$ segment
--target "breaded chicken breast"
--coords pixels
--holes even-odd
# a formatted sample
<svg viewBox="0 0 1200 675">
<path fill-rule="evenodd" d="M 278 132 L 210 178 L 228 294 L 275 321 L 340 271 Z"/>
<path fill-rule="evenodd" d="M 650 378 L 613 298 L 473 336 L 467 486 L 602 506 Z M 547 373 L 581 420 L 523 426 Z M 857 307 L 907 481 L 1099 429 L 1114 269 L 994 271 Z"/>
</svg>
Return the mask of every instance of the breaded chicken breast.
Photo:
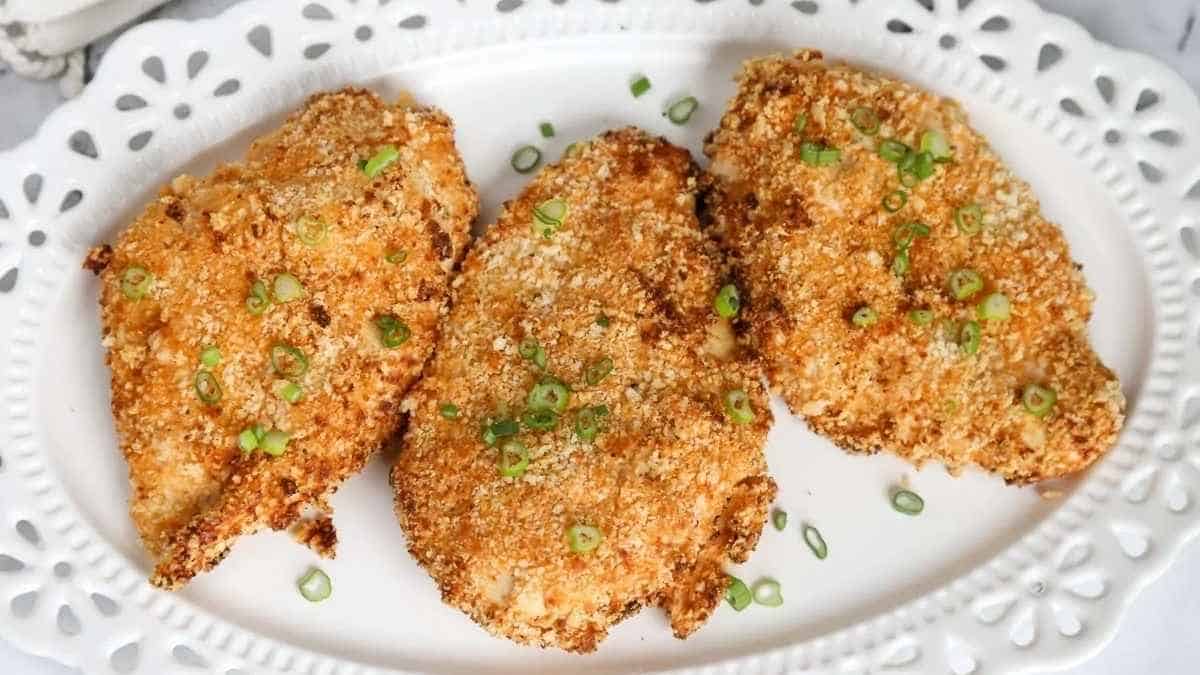
<svg viewBox="0 0 1200 675">
<path fill-rule="evenodd" d="M 740 78 L 740 90 L 705 148 L 712 161 L 706 198 L 713 229 L 729 249 L 744 308 L 736 325 L 769 365 L 769 378 L 793 411 L 840 446 L 855 452 L 890 451 L 917 464 L 936 459 L 954 471 L 973 463 L 1018 484 L 1066 475 L 1087 467 L 1112 445 L 1122 424 L 1123 398 L 1116 376 L 1097 358 L 1086 336 L 1093 298 L 1060 230 L 1044 218 L 1029 186 L 1011 173 L 955 103 L 906 83 L 844 65 L 827 65 L 815 51 L 748 62 Z"/>
<path fill-rule="evenodd" d="M 580 651 L 593 651 L 612 625 L 647 604 L 665 607 L 677 637 L 689 636 L 709 617 L 727 586 L 722 564 L 743 560 L 755 545 L 775 490 L 762 451 L 771 416 L 758 369 L 731 351 L 732 335 L 712 309 L 721 282 L 718 250 L 699 228 L 695 212 L 696 168 L 687 152 L 633 129 L 607 133 L 541 173 L 516 200 L 506 204 L 499 221 L 472 250 L 455 285 L 453 305 L 434 359 L 411 399 L 411 420 L 393 474 L 397 511 L 412 553 L 438 583 L 446 602 L 464 611 L 492 633 L 523 643 Z"/>
<path fill-rule="evenodd" d="M 206 178 L 178 177 L 111 246 L 93 250 L 85 265 L 99 273 L 103 339 L 112 373 L 112 409 L 132 483 L 131 513 L 147 549 L 158 562 L 151 581 L 172 590 L 220 561 L 237 537 L 265 528 L 282 529 L 294 525 L 308 506 L 327 511 L 324 500 L 392 434 L 400 420 L 400 401 L 430 357 L 447 299 L 450 275 L 466 246 L 478 203 L 455 146 L 450 119 L 436 110 L 386 105 L 371 92 L 349 90 L 314 96 L 277 131 L 255 142 L 244 161 L 223 166 Z M 304 526 L 301 538 L 331 555 L 336 536 L 328 521 Z"/>
</svg>

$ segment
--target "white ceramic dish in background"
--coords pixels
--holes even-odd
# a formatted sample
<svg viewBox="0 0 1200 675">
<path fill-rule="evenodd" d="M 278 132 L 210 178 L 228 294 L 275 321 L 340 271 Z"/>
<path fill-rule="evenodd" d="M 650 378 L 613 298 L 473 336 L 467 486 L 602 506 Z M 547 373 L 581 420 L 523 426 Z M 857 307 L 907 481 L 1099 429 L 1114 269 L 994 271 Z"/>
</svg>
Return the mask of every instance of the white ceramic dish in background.
<svg viewBox="0 0 1200 675">
<path fill-rule="evenodd" d="M 694 1 L 446 0 L 273 2 L 256 0 L 206 22 L 145 24 L 119 40 L 87 92 L 52 115 L 33 140 L 0 157 L 0 433 L 0 633 L 18 646 L 81 668 L 87 673 L 311 673 L 611 671 L 882 673 L 998 673 L 1065 666 L 1093 653 L 1111 636 L 1130 598 L 1169 564 L 1200 523 L 1200 105 L 1182 80 L 1152 60 L 1095 43 L 1081 29 L 1022 0 L 726 0 Z M 595 655 L 577 656 L 519 647 L 491 637 L 439 601 L 434 586 L 406 553 L 381 464 L 344 486 L 335 499 L 342 544 L 338 560 L 321 564 L 334 578 L 334 596 L 322 605 L 306 604 L 293 585 L 314 556 L 279 533 L 244 538 L 220 567 L 174 596 L 151 589 L 144 580 L 149 566 L 126 514 L 126 474 L 113 437 L 95 305 L 96 283 L 79 265 L 87 246 L 110 239 L 162 182 L 181 171 L 202 172 L 232 157 L 312 92 L 353 83 L 439 105 L 455 117 L 461 150 L 485 200 L 485 219 L 525 181 L 508 168 L 508 156 L 519 143 L 536 142 L 553 158 L 571 141 L 617 125 L 640 124 L 696 151 L 721 114 L 741 58 L 801 46 L 893 72 L 961 100 L 1002 155 L 1037 191 L 1049 216 L 1061 223 L 1098 297 L 1092 331 L 1098 350 L 1121 377 L 1131 407 L 1119 447 L 1056 501 L 973 472 L 954 480 L 936 466 L 917 472 L 888 457 L 849 457 L 811 434 L 779 407 L 767 457 L 793 524 L 782 534 L 770 529 L 740 577 L 774 576 L 783 583 L 783 608 L 723 609 L 690 641 L 676 641 L 658 610 L 648 609 L 619 627 Z M 924 515 L 911 519 L 891 511 L 886 490 L 906 476 L 928 502 Z M 665 103 L 686 92 L 703 104 L 688 126 L 674 127 L 660 115 Z M 799 522 L 818 525 L 831 546 L 829 560 L 816 561 L 799 538 Z M 651 76 L 655 89 L 637 101 L 626 90 L 635 71 Z M 543 142 L 536 129 L 542 119 L 555 123 L 559 136 Z"/>
</svg>

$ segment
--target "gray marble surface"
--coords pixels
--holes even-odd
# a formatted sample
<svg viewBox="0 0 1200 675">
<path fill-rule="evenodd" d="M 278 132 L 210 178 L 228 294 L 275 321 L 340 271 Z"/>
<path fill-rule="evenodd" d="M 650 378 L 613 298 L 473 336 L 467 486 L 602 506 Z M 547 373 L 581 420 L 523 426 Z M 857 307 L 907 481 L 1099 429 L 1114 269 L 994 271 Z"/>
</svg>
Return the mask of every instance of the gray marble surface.
<svg viewBox="0 0 1200 675">
<path fill-rule="evenodd" d="M 1200 671 L 1200 642 L 1195 631 L 1200 624 L 1200 546 L 1192 546 L 1166 575 L 1141 594 L 1130 609 L 1115 640 L 1091 661 L 1066 672 L 1070 675 L 1126 675 L 1146 673 L 1157 675 L 1191 675 Z M 1151 54 L 1172 66 L 1200 92 L 1200 0 L 1038 0 L 1043 7 L 1075 18 L 1099 39 L 1118 46 Z M 26 82 L 0 69 L 0 149 L 10 148 L 31 136 L 47 113 L 62 101 L 54 84 Z M 0 640 L 0 675 L 74 675 L 76 671 L 19 652 Z M 154 14 L 166 18 L 194 18 L 211 16 L 239 0 L 173 0 Z M 107 39 L 92 48 L 90 64 L 102 61 Z"/>
</svg>

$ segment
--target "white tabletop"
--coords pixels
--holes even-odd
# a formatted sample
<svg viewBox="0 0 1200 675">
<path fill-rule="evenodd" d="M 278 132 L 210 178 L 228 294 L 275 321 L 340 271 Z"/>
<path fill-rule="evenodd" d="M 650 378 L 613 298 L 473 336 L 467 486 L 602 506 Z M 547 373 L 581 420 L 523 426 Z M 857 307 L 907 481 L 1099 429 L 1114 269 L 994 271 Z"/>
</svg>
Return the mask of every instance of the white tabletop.
<svg viewBox="0 0 1200 675">
<path fill-rule="evenodd" d="M 1164 577 L 1143 592 L 1131 607 L 1114 641 L 1094 659 L 1067 672 L 1071 675 L 1126 675 L 1142 673 L 1157 675 L 1189 675 L 1200 672 L 1200 641 L 1195 630 L 1200 624 L 1200 546 L 1193 545 Z M 1148 53 L 1168 63 L 1200 91 L 1200 0 L 1038 0 L 1044 7 L 1074 17 L 1098 38 L 1115 45 Z M 30 136 L 47 113 L 61 100 L 54 85 L 26 82 L 0 69 L 0 149 L 11 147 Z M 0 638 L 0 675 L 74 675 L 77 671 L 16 651 Z M 175 18 L 208 17 L 239 0 L 176 0 L 158 12 L 159 16 Z M 101 60 L 105 41 L 93 48 L 91 61 Z"/>
</svg>

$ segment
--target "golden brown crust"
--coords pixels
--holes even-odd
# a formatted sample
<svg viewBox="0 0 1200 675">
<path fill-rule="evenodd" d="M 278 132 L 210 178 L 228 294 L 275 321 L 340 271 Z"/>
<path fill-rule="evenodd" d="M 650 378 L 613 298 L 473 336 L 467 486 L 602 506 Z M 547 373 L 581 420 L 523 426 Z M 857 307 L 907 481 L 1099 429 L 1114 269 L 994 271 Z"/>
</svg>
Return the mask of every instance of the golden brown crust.
<svg viewBox="0 0 1200 675">
<path fill-rule="evenodd" d="M 244 162 L 222 166 L 203 180 L 181 175 L 162 191 L 108 253 L 103 246 L 89 255 L 88 267 L 100 273 L 103 332 L 112 374 L 112 408 L 133 484 L 131 513 L 144 542 L 159 564 L 153 582 L 174 589 L 220 560 L 236 537 L 267 527 L 283 530 L 297 520 L 303 507 L 316 504 L 361 467 L 399 422 L 401 399 L 431 354 L 452 270 L 466 246 L 478 203 L 454 144 L 452 123 L 439 111 L 387 106 L 369 91 L 349 90 L 315 96 L 277 131 L 255 142 Z M 294 406 L 281 399 L 278 389 L 286 383 L 272 372 L 269 350 L 278 341 L 292 344 L 308 355 L 309 369 L 299 380 L 306 397 Z M 285 270 L 298 277 L 305 289 L 302 300 L 272 305 L 261 317 L 248 313 L 245 301 L 256 278 L 268 283 Z M 238 450 L 238 432 L 258 422 L 293 434 L 284 456 L 244 455 Z M 202 349 L 216 345 L 223 359 L 212 371 L 224 390 L 217 406 L 205 406 L 192 388 Z M 376 316 L 391 313 L 411 326 L 412 338 L 397 349 L 384 349 L 372 323 Z M 131 266 L 146 267 L 154 276 L 149 295 L 135 302 L 122 294 L 120 277 Z M 372 181 L 356 165 L 387 143 L 397 146 L 399 158 Z M 302 217 L 319 217 L 330 225 L 325 241 L 307 246 L 295 235 L 294 223 Z M 385 262 L 384 255 L 399 248 L 409 253 L 402 266 Z"/>
<path fill-rule="evenodd" d="M 740 90 L 705 149 L 712 159 L 707 202 L 713 229 L 730 248 L 747 306 L 739 326 L 748 330 L 746 341 L 767 357 L 770 378 L 794 411 L 843 448 L 863 453 L 885 449 L 917 463 L 937 459 L 954 471 L 973 463 L 1021 484 L 1083 470 L 1112 445 L 1122 422 L 1123 398 L 1115 375 L 1100 362 L 1085 337 L 1092 297 L 1059 229 L 1044 219 L 1029 186 L 1011 174 L 955 103 L 901 82 L 841 65 L 826 65 L 817 52 L 801 52 L 794 58 L 773 57 L 749 62 L 740 77 Z M 953 146 L 953 161 L 910 190 L 907 204 L 894 215 L 882 209 L 881 200 L 899 186 L 896 167 L 876 154 L 879 141 L 894 137 L 915 148 L 923 131 L 940 130 Z M 1011 320 L 982 322 L 982 347 L 971 357 L 943 334 L 941 320 L 971 321 L 981 294 L 969 302 L 956 300 L 946 291 L 949 272 L 960 267 L 977 269 L 987 281 L 984 293 L 1003 292 L 1013 303 Z M 933 232 L 910 245 L 911 270 L 902 278 L 892 273 L 894 228 L 908 222 L 924 222 Z M 1053 413 L 1044 422 L 1022 411 L 1019 392 L 1030 382 L 1050 386 L 1059 394 Z M 808 115 L 802 138 L 842 150 L 838 166 L 817 168 L 801 162 L 796 114 Z M 977 202 L 986 214 L 983 231 L 972 237 L 957 231 L 955 210 Z M 848 120 L 852 109 L 869 106 L 883 120 L 877 136 L 862 134 Z M 847 319 L 864 304 L 879 312 L 879 324 L 859 330 Z M 932 310 L 937 318 L 931 326 L 916 326 L 906 315 L 917 308 Z"/>
<path fill-rule="evenodd" d="M 695 214 L 696 169 L 687 152 L 632 129 L 606 134 L 561 163 L 546 168 L 504 213 L 466 260 L 435 358 L 413 394 L 410 427 L 393 473 L 398 515 L 414 555 L 438 583 L 444 598 L 492 632 L 520 642 L 577 651 L 592 651 L 613 624 L 649 603 L 667 607 L 677 636 L 686 636 L 702 624 L 725 590 L 721 566 L 730 554 L 744 556 L 761 530 L 774 489 L 761 451 L 771 419 L 758 368 L 747 360 L 715 358 L 707 348 L 715 320 L 711 301 L 720 285 L 718 251 L 699 228 Z M 603 404 L 610 410 L 606 428 L 592 444 L 575 437 L 570 412 L 552 432 L 521 431 L 533 459 L 520 479 L 499 476 L 496 451 L 480 441 L 480 423 L 490 416 L 522 413 L 526 395 L 541 373 L 518 353 L 518 346 L 527 337 L 536 338 L 548 353 L 548 371 L 573 387 L 570 409 Z M 562 229 L 549 241 L 531 233 L 533 208 L 552 197 L 566 200 L 570 209 Z M 734 425 L 723 410 L 722 393 L 731 388 L 746 389 L 758 414 L 750 425 Z M 590 554 L 572 553 L 565 540 L 566 529 L 577 523 L 600 527 L 605 540 Z M 588 365 L 606 356 L 615 362 L 611 375 L 592 387 L 580 376 Z M 461 417 L 448 421 L 438 413 L 443 402 L 457 404 Z M 609 318 L 608 328 L 596 324 L 601 313 Z"/>
</svg>

